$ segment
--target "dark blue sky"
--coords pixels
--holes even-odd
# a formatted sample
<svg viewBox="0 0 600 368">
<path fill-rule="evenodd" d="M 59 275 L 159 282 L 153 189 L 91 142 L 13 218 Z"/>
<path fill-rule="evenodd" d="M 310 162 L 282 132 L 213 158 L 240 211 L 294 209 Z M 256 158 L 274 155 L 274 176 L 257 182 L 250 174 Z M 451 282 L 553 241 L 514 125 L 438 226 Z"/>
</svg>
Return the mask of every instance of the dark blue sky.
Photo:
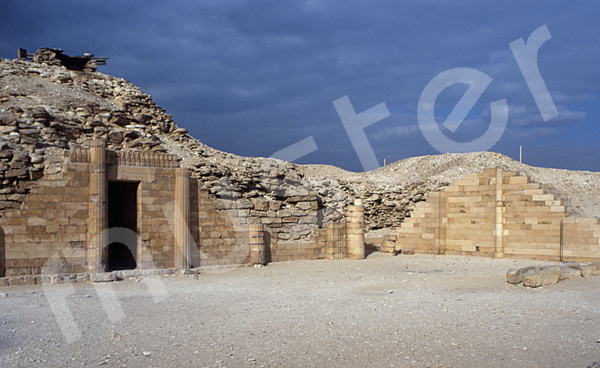
<svg viewBox="0 0 600 368">
<path fill-rule="evenodd" d="M 407 1 L 228 1 L 149 1 L 134 3 L 117 1 L 67 1 L 53 2 L 4 0 L 0 12 L 0 57 L 15 59 L 19 46 L 31 52 L 42 46 L 61 48 L 70 56 L 87 52 L 111 58 L 99 71 L 129 80 L 143 89 L 197 139 L 217 149 L 246 156 L 267 156 L 311 136 L 318 149 L 295 162 L 331 164 L 359 172 L 363 168 L 332 102 L 347 95 L 357 114 L 384 102 L 391 115 L 365 128 L 366 136 L 380 164 L 414 156 L 439 153 L 426 141 L 418 126 L 417 105 L 425 86 L 440 73 L 453 68 L 474 68 L 493 79 L 456 132 L 441 130 L 454 141 L 470 141 L 484 133 L 490 123 L 490 103 L 505 98 L 509 109 L 507 128 L 491 150 L 518 159 L 519 145 L 523 146 L 525 163 L 539 166 L 600 171 L 600 136 L 598 98 L 600 94 L 600 3 L 590 2 L 551 4 L 541 1 L 522 2 L 508 1 L 490 5 L 474 1 Z M 534 30 L 546 25 L 552 37 L 539 48 L 538 69 L 560 115 L 547 121 L 543 119 L 508 44 L 521 38 L 526 41 Z M 441 124 L 467 90 L 468 84 L 454 84 L 439 94 L 435 106 L 436 121 Z"/>
</svg>

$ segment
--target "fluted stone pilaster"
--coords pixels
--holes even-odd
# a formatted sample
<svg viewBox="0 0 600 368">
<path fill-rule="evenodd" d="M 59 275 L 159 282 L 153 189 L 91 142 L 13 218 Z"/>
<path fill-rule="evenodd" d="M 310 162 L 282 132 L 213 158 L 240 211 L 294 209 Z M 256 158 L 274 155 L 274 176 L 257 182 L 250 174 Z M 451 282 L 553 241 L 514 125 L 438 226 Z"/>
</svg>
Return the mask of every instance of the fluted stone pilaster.
<svg viewBox="0 0 600 368">
<path fill-rule="evenodd" d="M 90 154 L 90 182 L 89 193 L 90 197 L 89 206 L 88 244 L 87 253 L 87 266 L 88 272 L 93 273 L 103 272 L 107 255 L 108 238 L 105 231 L 108 225 L 108 200 L 107 195 L 108 185 L 106 173 L 106 160 L 105 139 L 94 139 L 91 141 Z"/>
<path fill-rule="evenodd" d="M 191 215 L 190 208 L 190 174 L 188 168 L 176 168 L 175 195 L 175 247 L 174 258 L 175 267 L 181 269 L 189 269 L 191 264 L 191 247 L 192 241 L 191 234 L 189 227 Z"/>
</svg>

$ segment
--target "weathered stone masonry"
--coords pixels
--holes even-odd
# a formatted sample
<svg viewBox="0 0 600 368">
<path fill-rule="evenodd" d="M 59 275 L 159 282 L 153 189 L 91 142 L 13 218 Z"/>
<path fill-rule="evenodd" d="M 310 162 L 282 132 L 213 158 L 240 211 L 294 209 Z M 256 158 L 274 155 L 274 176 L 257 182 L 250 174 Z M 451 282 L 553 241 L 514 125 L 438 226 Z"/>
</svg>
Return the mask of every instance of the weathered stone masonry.
<svg viewBox="0 0 600 368">
<path fill-rule="evenodd" d="M 109 182 L 130 182 L 139 183 L 137 192 L 133 193 L 137 207 L 137 224 L 138 242 L 135 257 L 138 268 L 156 267 L 160 268 L 173 267 L 173 232 L 160 206 L 174 200 L 176 161 L 174 156 L 160 153 L 138 152 L 121 152 L 105 151 L 102 141 L 93 141 L 90 149 L 76 149 L 65 151 L 64 164 L 47 168 L 47 174 L 35 183 L 19 209 L 6 209 L 0 219 L 0 225 L 4 233 L 5 276 L 40 274 L 43 266 L 50 271 L 48 259 L 58 256 L 63 261 L 53 266 L 56 273 L 99 272 L 107 270 L 108 232 L 108 199 L 107 190 Z"/>
<path fill-rule="evenodd" d="M 291 197 L 284 208 L 275 208 L 270 201 L 218 199 L 214 197 L 194 179 L 186 168 L 180 168 L 176 156 L 157 152 L 106 150 L 104 139 L 93 139 L 89 148 L 75 148 L 63 151 L 57 160 L 47 165 L 43 177 L 32 184 L 30 193 L 24 198 L 20 208 L 6 209 L 0 218 L 0 276 L 20 276 L 44 274 L 96 273 L 120 269 L 187 268 L 210 265 L 276 262 L 294 260 L 323 259 L 333 250 L 333 243 L 324 238 L 325 229 L 319 227 L 318 204 L 315 196 Z M 364 221 L 364 208 L 360 205 L 348 207 L 348 224 L 337 225 L 333 231 L 339 252 L 335 258 L 364 258 L 364 238 L 362 232 Z M 296 230 L 312 228 L 315 236 L 297 239 Z"/>
<path fill-rule="evenodd" d="M 463 179 L 454 181 L 453 185 L 440 192 L 430 193 L 428 200 L 418 204 L 412 214 L 397 230 L 396 250 L 409 248 L 421 253 L 483 255 L 498 257 L 513 257 L 562 261 L 590 261 L 600 259 L 600 223 L 597 218 L 583 218 L 567 217 L 566 207 L 551 194 L 547 193 L 540 184 L 531 182 L 529 177 L 498 169 L 486 169 L 483 173 L 468 175 Z"/>
</svg>

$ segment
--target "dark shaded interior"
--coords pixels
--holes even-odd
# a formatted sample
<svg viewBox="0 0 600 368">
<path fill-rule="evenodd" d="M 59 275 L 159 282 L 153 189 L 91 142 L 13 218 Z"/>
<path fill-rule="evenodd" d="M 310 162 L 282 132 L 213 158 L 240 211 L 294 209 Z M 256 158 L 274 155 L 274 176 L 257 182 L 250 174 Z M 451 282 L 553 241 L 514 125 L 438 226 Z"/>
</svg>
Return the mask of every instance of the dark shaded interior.
<svg viewBox="0 0 600 368">
<path fill-rule="evenodd" d="M 119 227 L 129 229 L 137 234 L 137 198 L 138 182 L 108 182 L 108 225 L 110 229 Z M 115 238 L 115 233 L 109 231 L 108 262 L 108 271 L 132 269 L 136 268 L 137 241 L 127 241 L 124 243 Z"/>
</svg>

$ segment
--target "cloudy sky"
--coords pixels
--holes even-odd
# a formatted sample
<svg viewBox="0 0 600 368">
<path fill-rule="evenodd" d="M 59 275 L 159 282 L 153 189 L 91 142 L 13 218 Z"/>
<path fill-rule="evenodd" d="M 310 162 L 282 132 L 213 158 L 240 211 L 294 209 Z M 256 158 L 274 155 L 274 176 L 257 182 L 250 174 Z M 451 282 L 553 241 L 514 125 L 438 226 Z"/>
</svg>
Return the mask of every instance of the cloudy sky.
<svg viewBox="0 0 600 368">
<path fill-rule="evenodd" d="M 221 150 L 245 156 L 269 156 L 298 142 L 314 140 L 315 149 L 297 148 L 297 162 L 330 164 L 358 172 L 364 168 L 333 102 L 346 96 L 357 115 L 383 103 L 390 115 L 362 128 L 379 165 L 409 157 L 440 153 L 427 140 L 419 126 L 418 105 L 426 86 L 442 73 L 457 68 L 470 68 L 486 74 L 491 80 L 454 133 L 443 124 L 470 86 L 469 80 L 451 82 L 434 100 L 435 127 L 453 142 L 469 142 L 485 134 L 491 124 L 491 103 L 505 99 L 508 111 L 507 127 L 497 134 L 498 142 L 488 149 L 519 160 L 519 146 L 523 146 L 523 162 L 537 166 L 600 171 L 600 26 L 600 3 L 592 1 L 554 4 L 543 1 L 503 1 L 491 6 L 477 1 L 386 1 L 169 1 L 128 2 L 104 0 L 22 1 L 4 0 L 0 9 L 0 57 L 14 59 L 19 46 L 31 52 L 40 47 L 62 48 L 70 56 L 88 52 L 111 59 L 99 71 L 129 80 L 139 86 L 174 117 L 177 124 L 204 143 Z M 509 44 L 522 38 L 525 43 L 531 34 L 544 25 L 552 37 L 543 43 L 537 52 L 538 71 L 559 115 L 545 121 Z"/>
</svg>

